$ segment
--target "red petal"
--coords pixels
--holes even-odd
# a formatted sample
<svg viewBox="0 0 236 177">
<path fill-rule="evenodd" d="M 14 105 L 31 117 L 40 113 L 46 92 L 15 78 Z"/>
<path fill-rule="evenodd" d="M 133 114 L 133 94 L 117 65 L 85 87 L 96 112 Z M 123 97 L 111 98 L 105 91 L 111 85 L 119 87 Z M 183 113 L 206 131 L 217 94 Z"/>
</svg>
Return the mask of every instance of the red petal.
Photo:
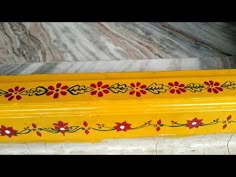
<svg viewBox="0 0 236 177">
<path fill-rule="evenodd" d="M 60 88 L 62 84 L 61 83 L 57 83 L 56 88 Z"/>
<path fill-rule="evenodd" d="M 86 128 L 85 132 L 88 136 L 89 132 Z"/>
<path fill-rule="evenodd" d="M 67 96 L 67 92 L 65 91 L 61 91 L 61 93 L 60 91 L 61 95 L 65 96 L 66 94 Z"/>
<path fill-rule="evenodd" d="M 102 86 L 102 82 L 100 80 L 98 83 L 97 81 L 97 86 L 100 87 Z"/>
<path fill-rule="evenodd" d="M 84 120 L 83 124 L 86 128 L 88 125 L 89 124 L 85 121 Z"/>
<path fill-rule="evenodd" d="M 159 125 L 162 123 L 161 120 L 158 120 L 157 123 Z"/>
<path fill-rule="evenodd" d="M 133 90 L 128 93 L 131 95 L 132 95 L 136 92 Z"/>
<path fill-rule="evenodd" d="M 219 87 L 215 87 L 217 90 L 222 91 L 223 91 L 223 88 Z"/>
<path fill-rule="evenodd" d="M 141 96 L 140 92 L 136 92 L 136 96 L 138 97 L 142 97 Z"/>
<path fill-rule="evenodd" d="M 49 86 L 48 89 L 50 90 L 54 90 L 55 88 L 53 86 Z"/>
<path fill-rule="evenodd" d="M 185 87 L 185 85 L 184 84 L 180 84 L 179 87 Z"/>
<path fill-rule="evenodd" d="M 132 83 L 129 85 L 134 88 L 136 86 L 134 85 L 136 84 Z"/>
<path fill-rule="evenodd" d="M 209 92 L 212 92 L 212 89 L 210 88 L 209 87 L 207 91 Z"/>
<path fill-rule="evenodd" d="M 224 124 L 223 128 L 224 130 L 227 126 L 227 124 Z"/>
<path fill-rule="evenodd" d="M 59 97 L 59 93 L 55 93 L 53 97 L 55 99 L 57 99 Z"/>
<path fill-rule="evenodd" d="M 21 92 L 25 90 L 24 86 L 23 88 L 22 88 L 17 92 Z"/>
<path fill-rule="evenodd" d="M 19 87 L 20 86 L 16 86 L 15 89 L 16 93 L 18 91 Z"/>
<path fill-rule="evenodd" d="M 227 121 L 231 120 L 232 116 L 230 114 L 227 118 Z"/>
<path fill-rule="evenodd" d="M 32 122 L 32 126 L 33 128 L 37 128 L 37 125 L 33 123 Z"/>
<path fill-rule="evenodd" d="M 107 83 L 106 85 L 104 85 L 100 88 L 108 88 L 109 86 Z"/>
<path fill-rule="evenodd" d="M 174 86 L 174 84 L 170 82 L 167 84 L 172 87 Z"/>
<path fill-rule="evenodd" d="M 181 92 L 178 88 L 176 91 L 177 94 L 181 94 Z"/>
<path fill-rule="evenodd" d="M 179 88 L 179 89 L 181 92 L 185 92 L 187 91 L 183 88 Z"/>
<path fill-rule="evenodd" d="M 209 86 L 210 86 L 209 82 L 205 81 L 204 84 L 205 84 Z"/>
<path fill-rule="evenodd" d="M 95 90 L 93 91 L 89 94 L 94 95 L 98 92 Z"/>
<path fill-rule="evenodd" d="M 8 102 L 9 101 L 13 100 L 14 96 L 12 96 L 8 98 Z"/>
<path fill-rule="evenodd" d="M 142 84 L 139 82 L 138 82 L 136 83 L 136 87 L 138 87 Z"/>
<path fill-rule="evenodd" d="M 171 89 L 170 92 L 170 93 L 174 94 L 175 93 L 175 89 Z"/>
<path fill-rule="evenodd" d="M 41 137 L 43 135 L 41 133 L 37 131 L 36 134 Z"/>
<path fill-rule="evenodd" d="M 5 97 L 9 97 L 13 95 L 10 93 L 9 93 L 5 95 Z"/>
<path fill-rule="evenodd" d="M 109 90 L 103 90 L 104 93 L 107 94 L 109 93 Z"/>
<path fill-rule="evenodd" d="M 148 87 L 145 85 L 140 86 L 141 89 L 146 89 Z"/>
<path fill-rule="evenodd" d="M 19 96 L 18 94 L 16 97 L 17 100 L 20 100 L 21 98 L 20 94 Z"/>
<path fill-rule="evenodd" d="M 15 91 L 11 88 L 7 90 L 9 91 L 7 92 L 13 92 Z"/>
<path fill-rule="evenodd" d="M 209 81 L 210 85 L 213 85 L 215 83 L 211 80 Z"/>
<path fill-rule="evenodd" d="M 103 92 L 99 91 L 98 93 L 98 97 L 102 97 L 103 96 Z"/>
<path fill-rule="evenodd" d="M 68 86 L 64 86 L 62 87 L 60 88 L 64 90 L 68 89 Z"/>
<path fill-rule="evenodd" d="M 218 90 L 214 88 L 213 89 L 214 93 L 216 93 L 217 95 L 218 91 Z"/>
<path fill-rule="evenodd" d="M 90 86 L 90 87 L 95 88 L 96 88 L 96 86 L 93 82 Z"/>
<path fill-rule="evenodd" d="M 142 94 L 146 94 L 147 92 L 144 90 L 140 90 L 140 91 Z"/>
<path fill-rule="evenodd" d="M 51 91 L 50 91 L 45 95 L 49 96 L 53 94 L 55 92 Z"/>
<path fill-rule="evenodd" d="M 160 131 L 160 127 L 158 127 L 157 126 L 156 131 Z"/>
<path fill-rule="evenodd" d="M 219 86 L 220 85 L 219 82 L 215 82 L 214 85 L 215 86 Z"/>
<path fill-rule="evenodd" d="M 179 86 L 179 82 L 175 81 L 174 84 L 175 86 Z"/>
</svg>

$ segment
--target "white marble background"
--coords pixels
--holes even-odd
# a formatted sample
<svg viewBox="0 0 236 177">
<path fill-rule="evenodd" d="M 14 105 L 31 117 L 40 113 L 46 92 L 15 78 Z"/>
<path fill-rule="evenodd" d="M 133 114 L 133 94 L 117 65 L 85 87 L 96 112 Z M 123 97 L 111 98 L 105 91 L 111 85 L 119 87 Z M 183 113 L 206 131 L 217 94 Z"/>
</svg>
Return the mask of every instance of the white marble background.
<svg viewBox="0 0 236 177">
<path fill-rule="evenodd" d="M 219 69 L 236 68 L 236 28 L 235 23 L 202 23 L 197 23 L 0 23 L 0 75 L 6 75 L 44 73 L 69 73 L 92 72 L 145 71 L 182 70 Z M 197 136 L 177 138 L 167 138 L 161 137 L 126 139 L 105 140 L 101 142 L 93 144 L 87 143 L 62 143 L 54 144 L 44 143 L 28 144 L 24 143 L 20 144 L 0 144 L 0 154 L 155 154 L 236 154 L 236 140 L 234 134 L 215 134 L 211 135 Z"/>
</svg>

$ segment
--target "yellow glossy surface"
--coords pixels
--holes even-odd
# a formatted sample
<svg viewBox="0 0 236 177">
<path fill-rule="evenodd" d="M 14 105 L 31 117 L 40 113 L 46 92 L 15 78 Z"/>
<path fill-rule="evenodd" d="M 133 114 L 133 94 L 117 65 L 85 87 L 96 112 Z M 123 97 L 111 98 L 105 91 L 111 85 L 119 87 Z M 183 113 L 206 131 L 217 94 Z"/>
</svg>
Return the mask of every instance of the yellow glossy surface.
<svg viewBox="0 0 236 177">
<path fill-rule="evenodd" d="M 82 74 L 60 74 L 38 75 L 4 76 L 0 76 L 0 142 L 15 142 L 40 141 L 55 142 L 62 141 L 93 142 L 109 138 L 149 137 L 152 136 L 182 136 L 213 133 L 229 133 L 236 132 L 236 70 L 215 70 L 211 71 L 192 71 L 158 72 L 120 73 Z"/>
</svg>

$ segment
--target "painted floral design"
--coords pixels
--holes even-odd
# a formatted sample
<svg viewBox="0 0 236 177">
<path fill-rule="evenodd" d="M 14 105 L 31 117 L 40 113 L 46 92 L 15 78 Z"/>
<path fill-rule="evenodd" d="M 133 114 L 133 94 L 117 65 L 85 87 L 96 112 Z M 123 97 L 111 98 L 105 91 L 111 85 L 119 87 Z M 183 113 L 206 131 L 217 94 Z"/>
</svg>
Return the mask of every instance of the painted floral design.
<svg viewBox="0 0 236 177">
<path fill-rule="evenodd" d="M 131 124 L 130 124 L 125 121 L 121 123 L 116 123 L 116 126 L 113 127 L 118 131 L 116 132 L 122 131 L 126 131 L 131 129 Z"/>
<path fill-rule="evenodd" d="M 207 85 L 207 90 L 208 92 L 218 94 L 218 93 L 223 91 L 223 88 L 221 87 L 219 82 L 215 82 L 211 80 L 209 81 L 205 81 L 204 84 Z"/>
<path fill-rule="evenodd" d="M 54 127 L 41 127 L 37 125 L 35 124 L 37 123 L 32 123 L 32 128 L 28 127 L 23 128 L 23 130 L 19 131 L 12 128 L 14 127 L 8 127 L 4 125 L 1 125 L 0 130 L 0 134 L 2 137 L 5 136 L 11 138 L 12 136 L 16 136 L 20 135 L 29 134 L 32 132 L 36 132 L 36 135 L 41 137 L 43 135 L 39 132 L 45 131 L 44 132 L 55 134 L 60 134 L 65 135 L 65 133 L 75 133 L 79 131 L 83 131 L 87 136 L 90 132 L 90 130 L 93 130 L 102 133 L 114 131 L 114 132 L 118 132 L 122 131 L 127 132 L 128 130 L 130 131 L 134 131 L 140 129 L 142 129 L 147 127 L 151 127 L 158 132 L 163 130 L 160 128 L 177 128 L 177 130 L 182 127 L 189 130 L 193 128 L 198 128 L 202 126 L 206 127 L 207 129 L 207 126 L 212 126 L 218 124 L 223 124 L 222 129 L 226 129 L 229 125 L 230 124 L 236 124 L 236 121 L 234 121 L 232 115 L 230 115 L 220 120 L 218 118 L 208 122 L 203 121 L 203 119 L 194 118 L 191 120 L 187 120 L 184 122 L 178 122 L 173 120 L 169 122 L 168 121 L 166 122 L 160 119 L 156 122 L 155 122 L 151 120 L 147 121 L 142 124 L 135 127 L 133 126 L 131 127 L 132 124 L 127 122 L 128 121 L 119 122 L 115 122 L 113 126 L 108 126 L 103 123 L 95 124 L 96 126 L 95 127 L 91 126 L 89 126 L 89 122 L 85 121 L 83 121 L 82 125 L 67 126 L 69 124 L 62 121 L 58 121 L 57 123 L 53 123 Z"/>
<path fill-rule="evenodd" d="M 1 125 L 0 132 L 1 132 L 1 136 L 8 136 L 10 138 L 13 136 L 17 136 L 17 130 L 14 130 L 13 127 L 7 127 L 3 125 Z"/>
<path fill-rule="evenodd" d="M 83 123 L 84 128 L 84 132 L 88 135 L 90 133 L 89 129 L 88 124 L 85 120 Z"/>
<path fill-rule="evenodd" d="M 22 96 L 20 94 L 26 89 L 24 87 L 20 88 L 19 86 L 14 87 L 16 88 L 12 88 L 8 89 L 8 91 L 6 95 L 4 96 L 9 99 L 7 100 L 10 101 L 14 99 L 15 97 L 17 101 L 18 100 L 21 100 L 22 98 Z"/>
<path fill-rule="evenodd" d="M 162 121 L 160 120 L 158 120 L 157 123 L 156 127 L 157 125 L 156 130 L 156 131 L 160 131 L 160 126 L 162 125 Z"/>
<path fill-rule="evenodd" d="M 145 89 L 148 87 L 144 84 L 140 84 L 142 83 L 138 82 L 135 84 L 136 83 L 131 83 L 130 85 L 132 89 L 129 93 L 131 95 L 136 95 L 137 97 L 141 97 L 142 94 L 146 95 L 145 94 L 147 93 Z"/>
<path fill-rule="evenodd" d="M 173 82 L 174 83 L 170 82 L 169 81 L 168 85 L 171 86 L 170 93 L 174 94 L 175 93 L 180 94 L 186 92 L 185 85 L 185 84 L 180 83 L 177 81 Z"/>
<path fill-rule="evenodd" d="M 47 96 L 49 96 L 53 95 L 54 100 L 55 99 L 59 98 L 59 95 L 63 95 L 63 96 L 67 95 L 67 91 L 68 87 L 67 85 L 62 86 L 62 85 L 61 83 L 57 83 L 56 86 L 57 87 L 51 86 L 49 86 L 48 89 L 49 91 L 47 92 Z"/>
<path fill-rule="evenodd" d="M 93 83 L 89 86 L 94 90 L 89 93 L 92 95 L 97 95 L 98 97 L 102 97 L 105 95 L 103 94 L 108 94 L 109 92 L 108 87 L 109 89 L 109 85 L 107 84 L 103 84 L 103 82 L 101 81 L 97 82 L 96 84 L 94 83 Z"/>
<path fill-rule="evenodd" d="M 38 131 L 37 130 L 37 125 L 34 123 L 32 123 L 32 125 L 33 129 L 31 130 L 36 131 L 36 135 L 41 137 L 43 135 Z"/>
<path fill-rule="evenodd" d="M 65 132 L 69 129 L 68 124 L 69 123 L 65 123 L 62 121 L 57 121 L 59 122 L 52 124 L 55 126 L 55 130 L 59 130 L 64 136 L 65 134 Z"/>
<path fill-rule="evenodd" d="M 186 126 L 190 128 L 188 129 L 197 128 L 203 124 L 202 121 L 204 120 L 195 118 L 191 120 L 187 120 L 187 125 Z"/>
</svg>

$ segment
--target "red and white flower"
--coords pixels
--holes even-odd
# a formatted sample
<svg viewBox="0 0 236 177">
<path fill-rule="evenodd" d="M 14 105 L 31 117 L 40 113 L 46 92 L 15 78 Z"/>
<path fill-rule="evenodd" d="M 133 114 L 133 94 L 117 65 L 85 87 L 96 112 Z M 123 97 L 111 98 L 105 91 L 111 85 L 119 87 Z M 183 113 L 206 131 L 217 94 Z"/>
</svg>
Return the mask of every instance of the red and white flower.
<svg viewBox="0 0 236 177">
<path fill-rule="evenodd" d="M 203 124 L 202 121 L 202 119 L 193 118 L 195 119 L 191 120 L 187 120 L 187 125 L 186 126 L 190 128 L 188 129 L 197 128 Z"/>
<path fill-rule="evenodd" d="M 65 123 L 61 121 L 57 121 L 59 122 L 57 123 L 52 124 L 55 126 L 55 130 L 59 130 L 64 136 L 65 134 L 65 133 L 68 129 L 69 131 L 68 123 Z"/>
<path fill-rule="evenodd" d="M 10 138 L 13 136 L 17 136 L 17 130 L 14 130 L 13 127 L 7 127 L 3 125 L 2 125 L 0 129 L 0 132 L 1 136 L 8 136 Z"/>
<path fill-rule="evenodd" d="M 125 121 L 121 123 L 116 123 L 116 126 L 113 127 L 118 131 L 116 132 L 121 131 L 126 131 L 131 129 L 131 124 L 130 124 Z"/>
</svg>

